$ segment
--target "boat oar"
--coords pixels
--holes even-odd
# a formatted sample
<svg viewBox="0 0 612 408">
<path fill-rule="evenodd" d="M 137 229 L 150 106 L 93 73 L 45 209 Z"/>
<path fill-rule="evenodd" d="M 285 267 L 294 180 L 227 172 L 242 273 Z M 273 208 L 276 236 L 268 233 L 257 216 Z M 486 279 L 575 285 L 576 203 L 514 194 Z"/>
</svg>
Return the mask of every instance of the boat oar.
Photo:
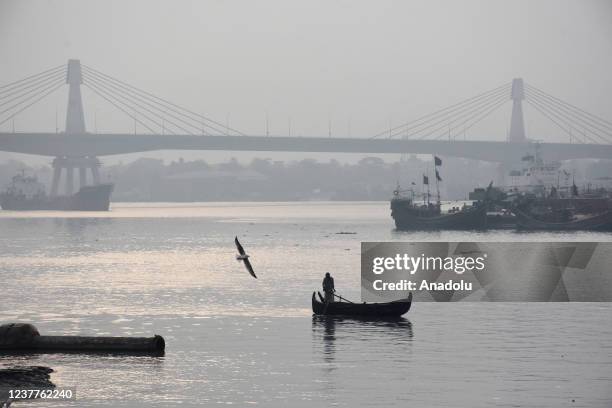
<svg viewBox="0 0 612 408">
<path fill-rule="evenodd" d="M 347 299 L 346 299 L 335 292 L 334 291 L 334 296 L 338 297 L 340 299 L 350 303 L 355 303 L 351 301 Z"/>
</svg>

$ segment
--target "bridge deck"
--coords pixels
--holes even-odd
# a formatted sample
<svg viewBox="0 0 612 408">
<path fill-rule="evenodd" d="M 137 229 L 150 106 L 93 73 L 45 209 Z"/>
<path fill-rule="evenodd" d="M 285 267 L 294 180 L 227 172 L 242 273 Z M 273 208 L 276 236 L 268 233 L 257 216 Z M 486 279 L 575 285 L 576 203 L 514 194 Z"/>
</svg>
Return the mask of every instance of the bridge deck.
<svg viewBox="0 0 612 408">
<path fill-rule="evenodd" d="M 12 133 L 0 133 L 0 151 L 49 156 L 102 156 L 161 150 L 203 150 L 236 151 L 297 152 L 322 152 L 388 154 L 412 153 L 417 154 L 434 154 L 498 162 L 508 162 L 533 151 L 533 143 L 516 143 L 485 141 L 404 140 L 400 139 L 367 139 L 345 138 L 242 136 L 170 135 L 96 134 Z M 560 160 L 589 158 L 596 159 L 612 159 L 612 145 L 590 144 L 546 143 L 542 149 L 547 160 Z"/>
</svg>

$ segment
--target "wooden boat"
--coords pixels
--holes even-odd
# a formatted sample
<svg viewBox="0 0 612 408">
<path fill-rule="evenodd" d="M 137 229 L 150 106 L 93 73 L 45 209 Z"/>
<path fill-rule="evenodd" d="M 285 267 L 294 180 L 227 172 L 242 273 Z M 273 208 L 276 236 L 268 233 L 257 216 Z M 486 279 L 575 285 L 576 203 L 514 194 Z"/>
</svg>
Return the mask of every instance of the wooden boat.
<svg viewBox="0 0 612 408">
<path fill-rule="evenodd" d="M 578 231 L 582 230 L 597 231 L 612 231 L 612 211 L 607 211 L 599 214 L 591 215 L 584 215 L 576 216 L 570 220 L 559 222 L 552 222 L 537 219 L 530 215 L 518 210 L 516 211 L 517 221 L 517 228 L 524 230 L 537 230 L 560 231 Z"/>
<path fill-rule="evenodd" d="M 412 293 L 410 293 L 407 299 L 385 303 L 365 303 L 333 302 L 326 304 L 317 299 L 315 291 L 312 295 L 312 309 L 314 314 L 319 315 L 337 315 L 363 317 L 377 318 L 394 317 L 398 317 L 408 312 L 411 306 L 412 298 Z"/>
<path fill-rule="evenodd" d="M 456 208 L 446 212 L 442 212 L 440 204 L 418 205 L 408 198 L 393 198 L 391 201 L 391 215 L 395 222 L 397 229 L 406 231 L 417 230 L 469 230 L 482 229 L 486 228 L 487 221 L 486 206 L 482 205 L 478 205 L 461 208 Z"/>
</svg>

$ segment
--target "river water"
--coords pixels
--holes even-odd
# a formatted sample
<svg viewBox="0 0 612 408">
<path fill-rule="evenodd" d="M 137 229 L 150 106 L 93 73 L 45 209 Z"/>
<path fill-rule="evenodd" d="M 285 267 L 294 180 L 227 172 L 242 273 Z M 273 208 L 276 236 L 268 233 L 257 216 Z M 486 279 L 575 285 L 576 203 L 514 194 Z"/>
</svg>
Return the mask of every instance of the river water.
<svg viewBox="0 0 612 408">
<path fill-rule="evenodd" d="M 0 212 L 0 322 L 32 322 L 44 334 L 138 336 L 164 335 L 167 346 L 165 356 L 80 355 L 76 354 L 0 355 L 0 365 L 45 365 L 54 368 L 52 379 L 57 386 L 77 388 L 77 402 L 39 402 L 24 404 L 38 407 L 87 406 L 154 407 L 211 405 L 257 406 L 504 407 L 611 407 L 612 403 L 612 307 L 611 303 L 416 303 L 404 319 L 397 322 L 373 322 L 311 317 L 310 295 L 319 288 L 325 271 L 333 272 L 339 292 L 352 300 L 360 297 L 360 241 L 421 241 L 428 240 L 529 241 L 567 240 L 611 241 L 612 235 L 595 233 L 435 232 L 402 233 L 394 230 L 387 202 L 324 203 L 114 204 L 111 213 Z M 258 279 L 252 279 L 235 258 L 234 236 L 239 235 L 252 260 Z"/>
</svg>

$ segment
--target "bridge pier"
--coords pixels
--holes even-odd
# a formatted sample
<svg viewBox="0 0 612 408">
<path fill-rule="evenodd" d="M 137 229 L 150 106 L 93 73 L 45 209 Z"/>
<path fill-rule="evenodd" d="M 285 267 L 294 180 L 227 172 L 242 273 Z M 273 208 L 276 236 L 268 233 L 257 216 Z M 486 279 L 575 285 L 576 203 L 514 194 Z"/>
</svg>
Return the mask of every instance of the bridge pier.
<svg viewBox="0 0 612 408">
<path fill-rule="evenodd" d="M 52 196 L 57 196 L 58 191 L 58 187 L 61 175 L 61 168 L 56 166 L 55 165 L 55 159 L 53 163 L 53 168 L 54 172 L 53 173 L 52 186 L 50 194 Z"/>
<path fill-rule="evenodd" d="M 95 156 L 77 157 L 58 156 L 53 161 L 53 167 L 54 171 L 50 196 L 57 196 L 59 191 L 59 185 L 61 178 L 62 170 L 66 171 L 65 187 L 64 192 L 65 195 L 72 195 L 74 192 L 74 173 L 75 169 L 79 169 L 79 185 L 81 188 L 87 185 L 87 170 L 90 169 L 92 176 L 92 184 L 97 186 L 100 182 L 99 171 L 100 162 Z"/>
<path fill-rule="evenodd" d="M 96 185 L 100 184 L 100 180 L 99 171 L 100 162 L 99 162 L 96 157 L 96 165 L 90 167 L 92 174 L 93 180 L 93 184 Z"/>
<path fill-rule="evenodd" d="M 67 195 L 71 195 L 73 194 L 74 174 L 74 168 L 72 167 L 66 167 L 66 175 L 65 194 Z"/>
<path fill-rule="evenodd" d="M 86 176 L 86 167 L 80 166 L 79 169 L 79 184 L 80 188 L 81 188 L 86 185 L 87 181 Z"/>
</svg>

